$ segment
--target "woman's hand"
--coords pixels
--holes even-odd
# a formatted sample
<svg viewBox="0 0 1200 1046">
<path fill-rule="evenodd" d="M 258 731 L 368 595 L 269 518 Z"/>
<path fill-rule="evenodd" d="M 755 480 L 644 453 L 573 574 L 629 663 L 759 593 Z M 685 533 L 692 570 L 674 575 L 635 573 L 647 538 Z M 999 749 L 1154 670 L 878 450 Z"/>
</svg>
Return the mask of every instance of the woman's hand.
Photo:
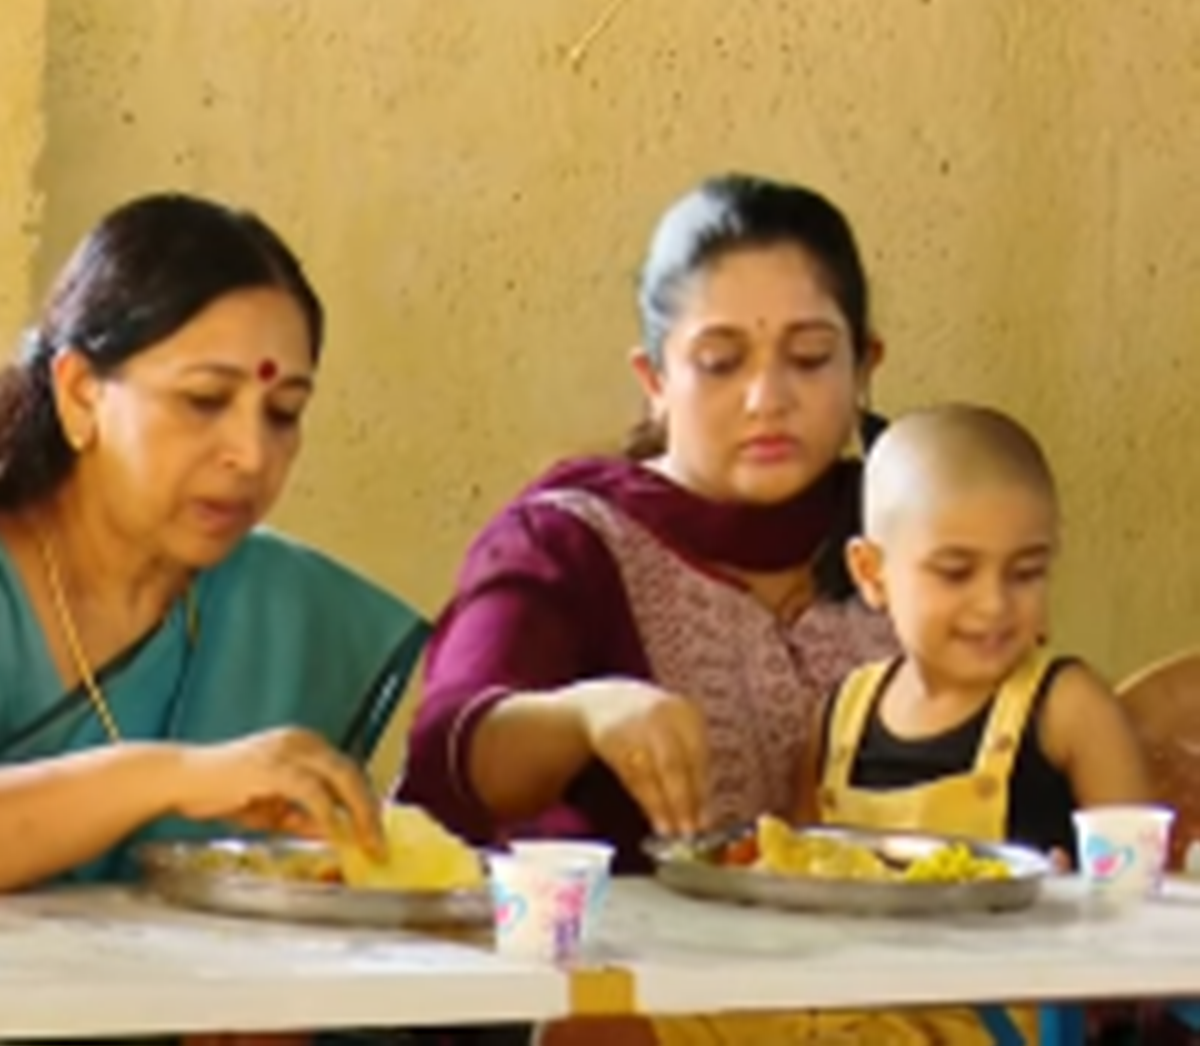
<svg viewBox="0 0 1200 1046">
<path fill-rule="evenodd" d="M 339 840 L 351 833 L 368 852 L 381 854 L 383 845 L 377 803 L 360 768 L 311 731 L 284 727 L 223 744 L 183 747 L 172 787 L 174 811 L 191 820 L 231 820 L 251 828 Z"/>
<path fill-rule="evenodd" d="M 709 759 L 707 732 L 702 715 L 694 703 L 644 682 L 617 680 L 586 682 L 571 688 L 592 752 L 610 767 L 646 815 L 657 835 L 689 835 L 708 827 Z"/>
</svg>

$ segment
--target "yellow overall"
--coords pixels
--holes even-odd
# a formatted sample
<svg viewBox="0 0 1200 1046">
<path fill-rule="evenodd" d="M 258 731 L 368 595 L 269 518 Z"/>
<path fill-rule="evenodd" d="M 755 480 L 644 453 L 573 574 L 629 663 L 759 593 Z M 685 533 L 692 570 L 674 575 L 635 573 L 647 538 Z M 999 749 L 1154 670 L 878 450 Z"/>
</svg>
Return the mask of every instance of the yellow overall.
<svg viewBox="0 0 1200 1046">
<path fill-rule="evenodd" d="M 1052 660 L 1040 650 L 1020 664 L 997 693 L 971 770 L 917 786 L 882 791 L 857 788 L 849 783 L 855 758 L 891 663 L 881 662 L 857 670 L 844 683 L 834 704 L 827 734 L 829 742 L 818 798 L 821 821 L 867 828 L 910 829 L 998 842 L 1005 838 L 1008 815 L 1009 780 L 1031 708 Z M 654 1022 L 659 1046 L 731 1046 L 743 1043 L 803 1043 L 807 1046 L 851 1046 L 858 1043 L 885 1046 L 925 1046 L 939 1044 L 992 1046 L 993 1040 L 972 1009 L 965 1007 L 885 1011 L 827 1011 L 766 1016 L 752 1015 Z M 1026 1043 L 1037 1043 L 1037 1015 L 1031 1007 L 1009 1010 Z"/>
<path fill-rule="evenodd" d="M 1053 659 L 1040 649 L 1025 659 L 1002 685 L 995 698 L 970 771 L 905 788 L 874 790 L 853 787 L 849 779 L 872 710 L 877 707 L 880 687 L 888 676 L 889 663 L 878 663 L 856 671 L 843 685 L 832 713 L 828 733 L 829 742 L 818 798 L 821 821 L 870 828 L 919 830 L 994 842 L 1004 841 L 1008 819 L 1009 781 L 1030 712 Z M 892 1033 L 894 1018 L 905 1020 L 920 1036 L 910 1041 L 960 1044 L 991 1041 L 974 1012 L 967 1008 L 912 1011 L 888 1016 L 888 1024 L 875 1033 L 871 1015 L 864 1014 L 859 1024 L 864 1041 L 881 1041 L 885 1031 Z M 1027 1043 L 1036 1043 L 1036 1012 L 1029 1007 L 1009 1011 Z"/>
<path fill-rule="evenodd" d="M 968 772 L 917 786 L 881 791 L 856 788 L 849 783 L 855 758 L 881 686 L 888 676 L 889 663 L 876 663 L 855 671 L 843 684 L 833 708 L 828 731 L 829 744 L 818 797 L 822 821 L 859 827 L 918 830 L 991 841 L 1004 840 L 1008 816 L 1009 780 L 1027 720 L 1052 659 L 1040 651 L 1027 658 L 1004 683 L 994 699 L 973 767 Z M 587 1046 L 602 1043 L 624 1046 L 746 1046 L 753 1044 L 793 1046 L 993 1046 L 993 1040 L 972 1009 L 963 1007 L 867 1011 L 808 1011 L 767 1015 L 753 1014 L 652 1020 L 652 1031 L 640 1018 L 616 1019 L 589 1027 L 568 1022 L 544 1037 L 544 1046 Z M 1008 1012 L 1028 1045 L 1037 1043 L 1036 1010 L 1021 1007 Z"/>
</svg>

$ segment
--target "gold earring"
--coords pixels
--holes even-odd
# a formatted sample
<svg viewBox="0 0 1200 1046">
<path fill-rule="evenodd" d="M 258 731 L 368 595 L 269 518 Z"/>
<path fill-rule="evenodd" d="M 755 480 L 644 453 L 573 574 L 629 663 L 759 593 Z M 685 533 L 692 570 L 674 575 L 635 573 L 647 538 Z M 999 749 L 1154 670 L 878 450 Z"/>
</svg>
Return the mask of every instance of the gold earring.
<svg viewBox="0 0 1200 1046">
<path fill-rule="evenodd" d="M 855 419 L 851 432 L 843 453 L 843 458 L 851 460 L 862 460 L 865 456 L 865 448 L 862 436 L 861 415 L 856 412 Z"/>
<path fill-rule="evenodd" d="M 863 420 L 871 411 L 871 397 L 869 387 L 862 389 L 859 393 L 855 407 L 853 428 L 843 455 L 851 460 L 861 460 L 865 458 L 867 449 L 863 437 Z"/>
</svg>

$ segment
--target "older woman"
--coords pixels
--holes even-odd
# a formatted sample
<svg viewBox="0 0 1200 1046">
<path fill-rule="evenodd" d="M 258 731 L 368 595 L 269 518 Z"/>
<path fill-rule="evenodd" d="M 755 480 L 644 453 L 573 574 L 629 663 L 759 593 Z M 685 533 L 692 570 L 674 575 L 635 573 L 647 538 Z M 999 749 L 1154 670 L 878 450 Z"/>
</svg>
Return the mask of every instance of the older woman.
<svg viewBox="0 0 1200 1046">
<path fill-rule="evenodd" d="M 138 199 L 110 213 L 78 248 L 58 280 L 20 359 L 0 379 L 0 889 L 68 873 L 83 879 L 120 877 L 134 842 L 211 831 L 219 818 L 258 827 L 333 832 L 346 814 L 369 844 L 377 831 L 373 803 L 356 761 L 371 751 L 424 642 L 425 627 L 406 605 L 326 558 L 290 540 L 255 528 L 275 503 L 300 447 L 303 416 L 313 392 L 322 341 L 322 308 L 295 257 L 274 232 L 253 216 L 181 194 Z"/>
<path fill-rule="evenodd" d="M 855 598 L 841 568 L 842 543 L 856 525 L 859 464 L 847 453 L 862 422 L 868 380 L 879 353 L 869 325 L 867 283 L 850 227 L 829 201 L 801 187 L 732 175 L 708 180 L 669 209 L 653 238 L 641 283 L 644 344 L 633 353 L 633 371 L 651 406 L 652 431 L 628 457 L 568 461 L 550 470 L 493 519 L 475 543 L 430 648 L 423 704 L 414 727 L 401 796 L 428 806 L 454 828 L 481 842 L 516 834 L 602 836 L 616 843 L 620 870 L 642 867 L 640 844 L 649 830 L 676 834 L 769 811 L 790 815 L 803 751 L 818 704 L 851 667 L 894 651 L 889 625 Z"/>
</svg>

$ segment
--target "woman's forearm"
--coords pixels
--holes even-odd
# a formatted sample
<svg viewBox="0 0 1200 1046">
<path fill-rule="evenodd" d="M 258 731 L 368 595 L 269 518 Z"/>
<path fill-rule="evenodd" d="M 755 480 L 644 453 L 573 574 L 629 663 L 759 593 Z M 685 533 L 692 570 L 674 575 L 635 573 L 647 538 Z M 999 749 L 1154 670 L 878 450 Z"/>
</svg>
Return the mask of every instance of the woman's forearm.
<svg viewBox="0 0 1200 1046">
<path fill-rule="evenodd" d="M 553 691 L 511 694 L 497 704 L 481 719 L 470 742 L 467 768 L 475 794 L 499 821 L 533 816 L 557 802 L 572 779 L 586 766 L 592 754 L 584 718 L 580 709 L 580 686 Z"/>
<path fill-rule="evenodd" d="M 144 824 L 170 812 L 176 801 L 172 786 L 181 755 L 179 746 L 163 744 L 125 744 L 111 747 L 0 768 L 0 891 L 19 889 L 51 877 L 97 857 Z"/>
</svg>

